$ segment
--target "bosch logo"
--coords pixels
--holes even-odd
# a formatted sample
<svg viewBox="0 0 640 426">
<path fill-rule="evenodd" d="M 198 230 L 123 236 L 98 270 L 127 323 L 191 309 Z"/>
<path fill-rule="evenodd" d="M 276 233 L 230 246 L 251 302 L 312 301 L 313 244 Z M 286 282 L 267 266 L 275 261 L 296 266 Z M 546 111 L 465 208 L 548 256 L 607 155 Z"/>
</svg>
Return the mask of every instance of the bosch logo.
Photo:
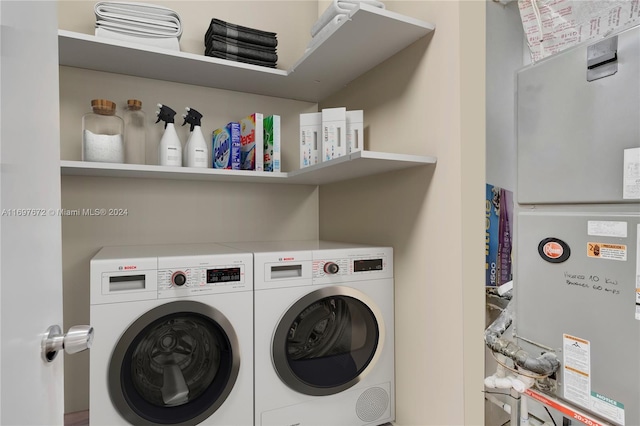
<svg viewBox="0 0 640 426">
<path fill-rule="evenodd" d="M 282 258 L 279 258 L 279 261 L 290 261 L 294 260 L 294 257 L 286 257 Z"/>
<path fill-rule="evenodd" d="M 137 269 L 137 266 L 133 265 L 131 266 L 124 266 L 123 269 L 126 270 L 133 270 Z"/>
</svg>

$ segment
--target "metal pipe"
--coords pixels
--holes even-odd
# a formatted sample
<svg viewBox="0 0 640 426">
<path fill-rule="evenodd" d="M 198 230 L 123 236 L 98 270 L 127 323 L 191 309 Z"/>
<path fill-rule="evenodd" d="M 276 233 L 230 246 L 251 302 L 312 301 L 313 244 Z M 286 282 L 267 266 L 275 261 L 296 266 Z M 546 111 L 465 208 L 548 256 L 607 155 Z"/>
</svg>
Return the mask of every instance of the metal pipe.
<svg viewBox="0 0 640 426">
<path fill-rule="evenodd" d="M 521 413 L 520 408 L 520 399 L 522 398 L 521 394 L 512 388 L 510 392 L 512 397 L 511 402 L 511 413 L 510 425 L 519 425 L 520 417 Z"/>
<path fill-rule="evenodd" d="M 507 402 L 502 401 L 496 397 L 490 394 L 485 394 L 485 399 L 504 410 L 506 413 L 510 414 L 511 412 L 511 405 Z"/>
<path fill-rule="evenodd" d="M 513 360 L 515 364 L 524 369 L 539 375 L 547 376 L 552 374 L 559 369 L 560 363 L 555 355 L 551 352 L 547 352 L 536 358 L 534 358 L 512 341 L 502 338 L 502 336 L 506 330 L 513 322 L 513 300 L 509 300 L 509 302 L 505 308 L 491 325 L 486 329 L 484 339 L 487 346 L 493 351 L 503 355 Z"/>
</svg>

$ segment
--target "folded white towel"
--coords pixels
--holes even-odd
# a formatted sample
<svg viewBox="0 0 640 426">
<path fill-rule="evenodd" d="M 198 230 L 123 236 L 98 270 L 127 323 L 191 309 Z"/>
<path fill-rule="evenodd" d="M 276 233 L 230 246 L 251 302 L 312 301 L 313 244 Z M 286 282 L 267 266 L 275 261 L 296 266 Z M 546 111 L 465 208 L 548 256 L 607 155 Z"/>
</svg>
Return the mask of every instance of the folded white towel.
<svg viewBox="0 0 640 426">
<path fill-rule="evenodd" d="M 147 37 L 109 30 L 104 28 L 95 28 L 95 35 L 97 36 L 117 40 L 146 45 L 177 51 L 180 51 L 179 41 L 177 37 L 164 37 L 160 38 L 154 37 Z"/>
<path fill-rule="evenodd" d="M 334 29 L 338 27 L 341 23 L 345 21 L 349 18 L 347 14 L 339 14 L 334 16 L 332 20 L 323 27 L 320 30 L 310 41 L 307 46 L 306 51 L 313 49 L 315 47 L 322 42 L 333 33 Z"/>
<path fill-rule="evenodd" d="M 380 8 L 385 9 L 384 3 L 376 0 L 333 0 L 329 6 L 312 27 L 311 32 L 311 36 L 314 37 L 319 33 L 321 29 L 332 21 L 336 15 L 345 14 L 350 15 L 356 11 L 361 3 Z"/>
<path fill-rule="evenodd" d="M 162 38 L 167 37 L 177 37 L 174 31 L 167 31 L 166 29 L 150 25 L 135 22 L 127 23 L 116 22 L 100 20 L 97 20 L 95 24 L 96 28 L 102 28 L 114 31 L 117 31 L 140 35 L 141 36 Z"/>
<path fill-rule="evenodd" d="M 96 17 L 96 26 L 111 30 L 126 30 L 146 36 L 153 37 L 180 37 L 182 33 L 182 27 L 179 15 L 171 9 L 164 7 L 146 3 L 126 2 L 99 2 L 95 4 L 94 10 Z"/>
</svg>

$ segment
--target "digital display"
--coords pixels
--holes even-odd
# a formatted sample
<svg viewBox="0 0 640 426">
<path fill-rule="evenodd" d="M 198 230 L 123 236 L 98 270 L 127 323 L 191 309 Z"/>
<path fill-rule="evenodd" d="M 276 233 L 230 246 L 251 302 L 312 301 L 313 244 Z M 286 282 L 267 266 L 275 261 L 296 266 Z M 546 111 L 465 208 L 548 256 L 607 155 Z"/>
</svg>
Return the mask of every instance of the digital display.
<svg viewBox="0 0 640 426">
<path fill-rule="evenodd" d="M 208 269 L 207 272 L 207 283 L 210 284 L 230 282 L 239 282 L 241 279 L 241 270 L 238 266 L 234 268 Z"/>
<path fill-rule="evenodd" d="M 365 260 L 354 260 L 354 272 L 373 271 L 379 271 L 383 269 L 383 259 L 367 259 Z"/>
</svg>

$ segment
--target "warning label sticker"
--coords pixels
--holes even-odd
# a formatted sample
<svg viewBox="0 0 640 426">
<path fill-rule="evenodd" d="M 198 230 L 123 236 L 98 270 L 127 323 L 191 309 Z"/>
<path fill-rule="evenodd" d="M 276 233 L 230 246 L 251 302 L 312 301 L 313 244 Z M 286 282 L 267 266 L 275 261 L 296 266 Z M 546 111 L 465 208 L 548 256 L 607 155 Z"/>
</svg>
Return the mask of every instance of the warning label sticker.
<svg viewBox="0 0 640 426">
<path fill-rule="evenodd" d="M 590 378 L 591 367 L 590 354 L 590 342 L 567 334 L 563 334 L 563 353 L 565 386 L 564 391 L 564 397 L 568 400 L 588 408 L 590 404 L 591 383 Z"/>
<path fill-rule="evenodd" d="M 640 223 L 637 226 L 637 234 L 636 232 L 637 237 L 636 260 L 636 311 L 635 316 L 636 320 L 640 320 Z"/>
<path fill-rule="evenodd" d="M 591 410 L 606 418 L 623 425 L 625 424 L 625 413 L 624 404 L 606 396 L 593 391 L 591 391 Z"/>
<path fill-rule="evenodd" d="M 627 261 L 627 245 L 612 244 L 595 242 L 587 242 L 587 256 L 593 258 L 598 258 L 610 260 Z"/>
<path fill-rule="evenodd" d="M 623 199 L 640 199 L 640 148 L 624 149 L 624 161 L 623 192 Z"/>
</svg>

